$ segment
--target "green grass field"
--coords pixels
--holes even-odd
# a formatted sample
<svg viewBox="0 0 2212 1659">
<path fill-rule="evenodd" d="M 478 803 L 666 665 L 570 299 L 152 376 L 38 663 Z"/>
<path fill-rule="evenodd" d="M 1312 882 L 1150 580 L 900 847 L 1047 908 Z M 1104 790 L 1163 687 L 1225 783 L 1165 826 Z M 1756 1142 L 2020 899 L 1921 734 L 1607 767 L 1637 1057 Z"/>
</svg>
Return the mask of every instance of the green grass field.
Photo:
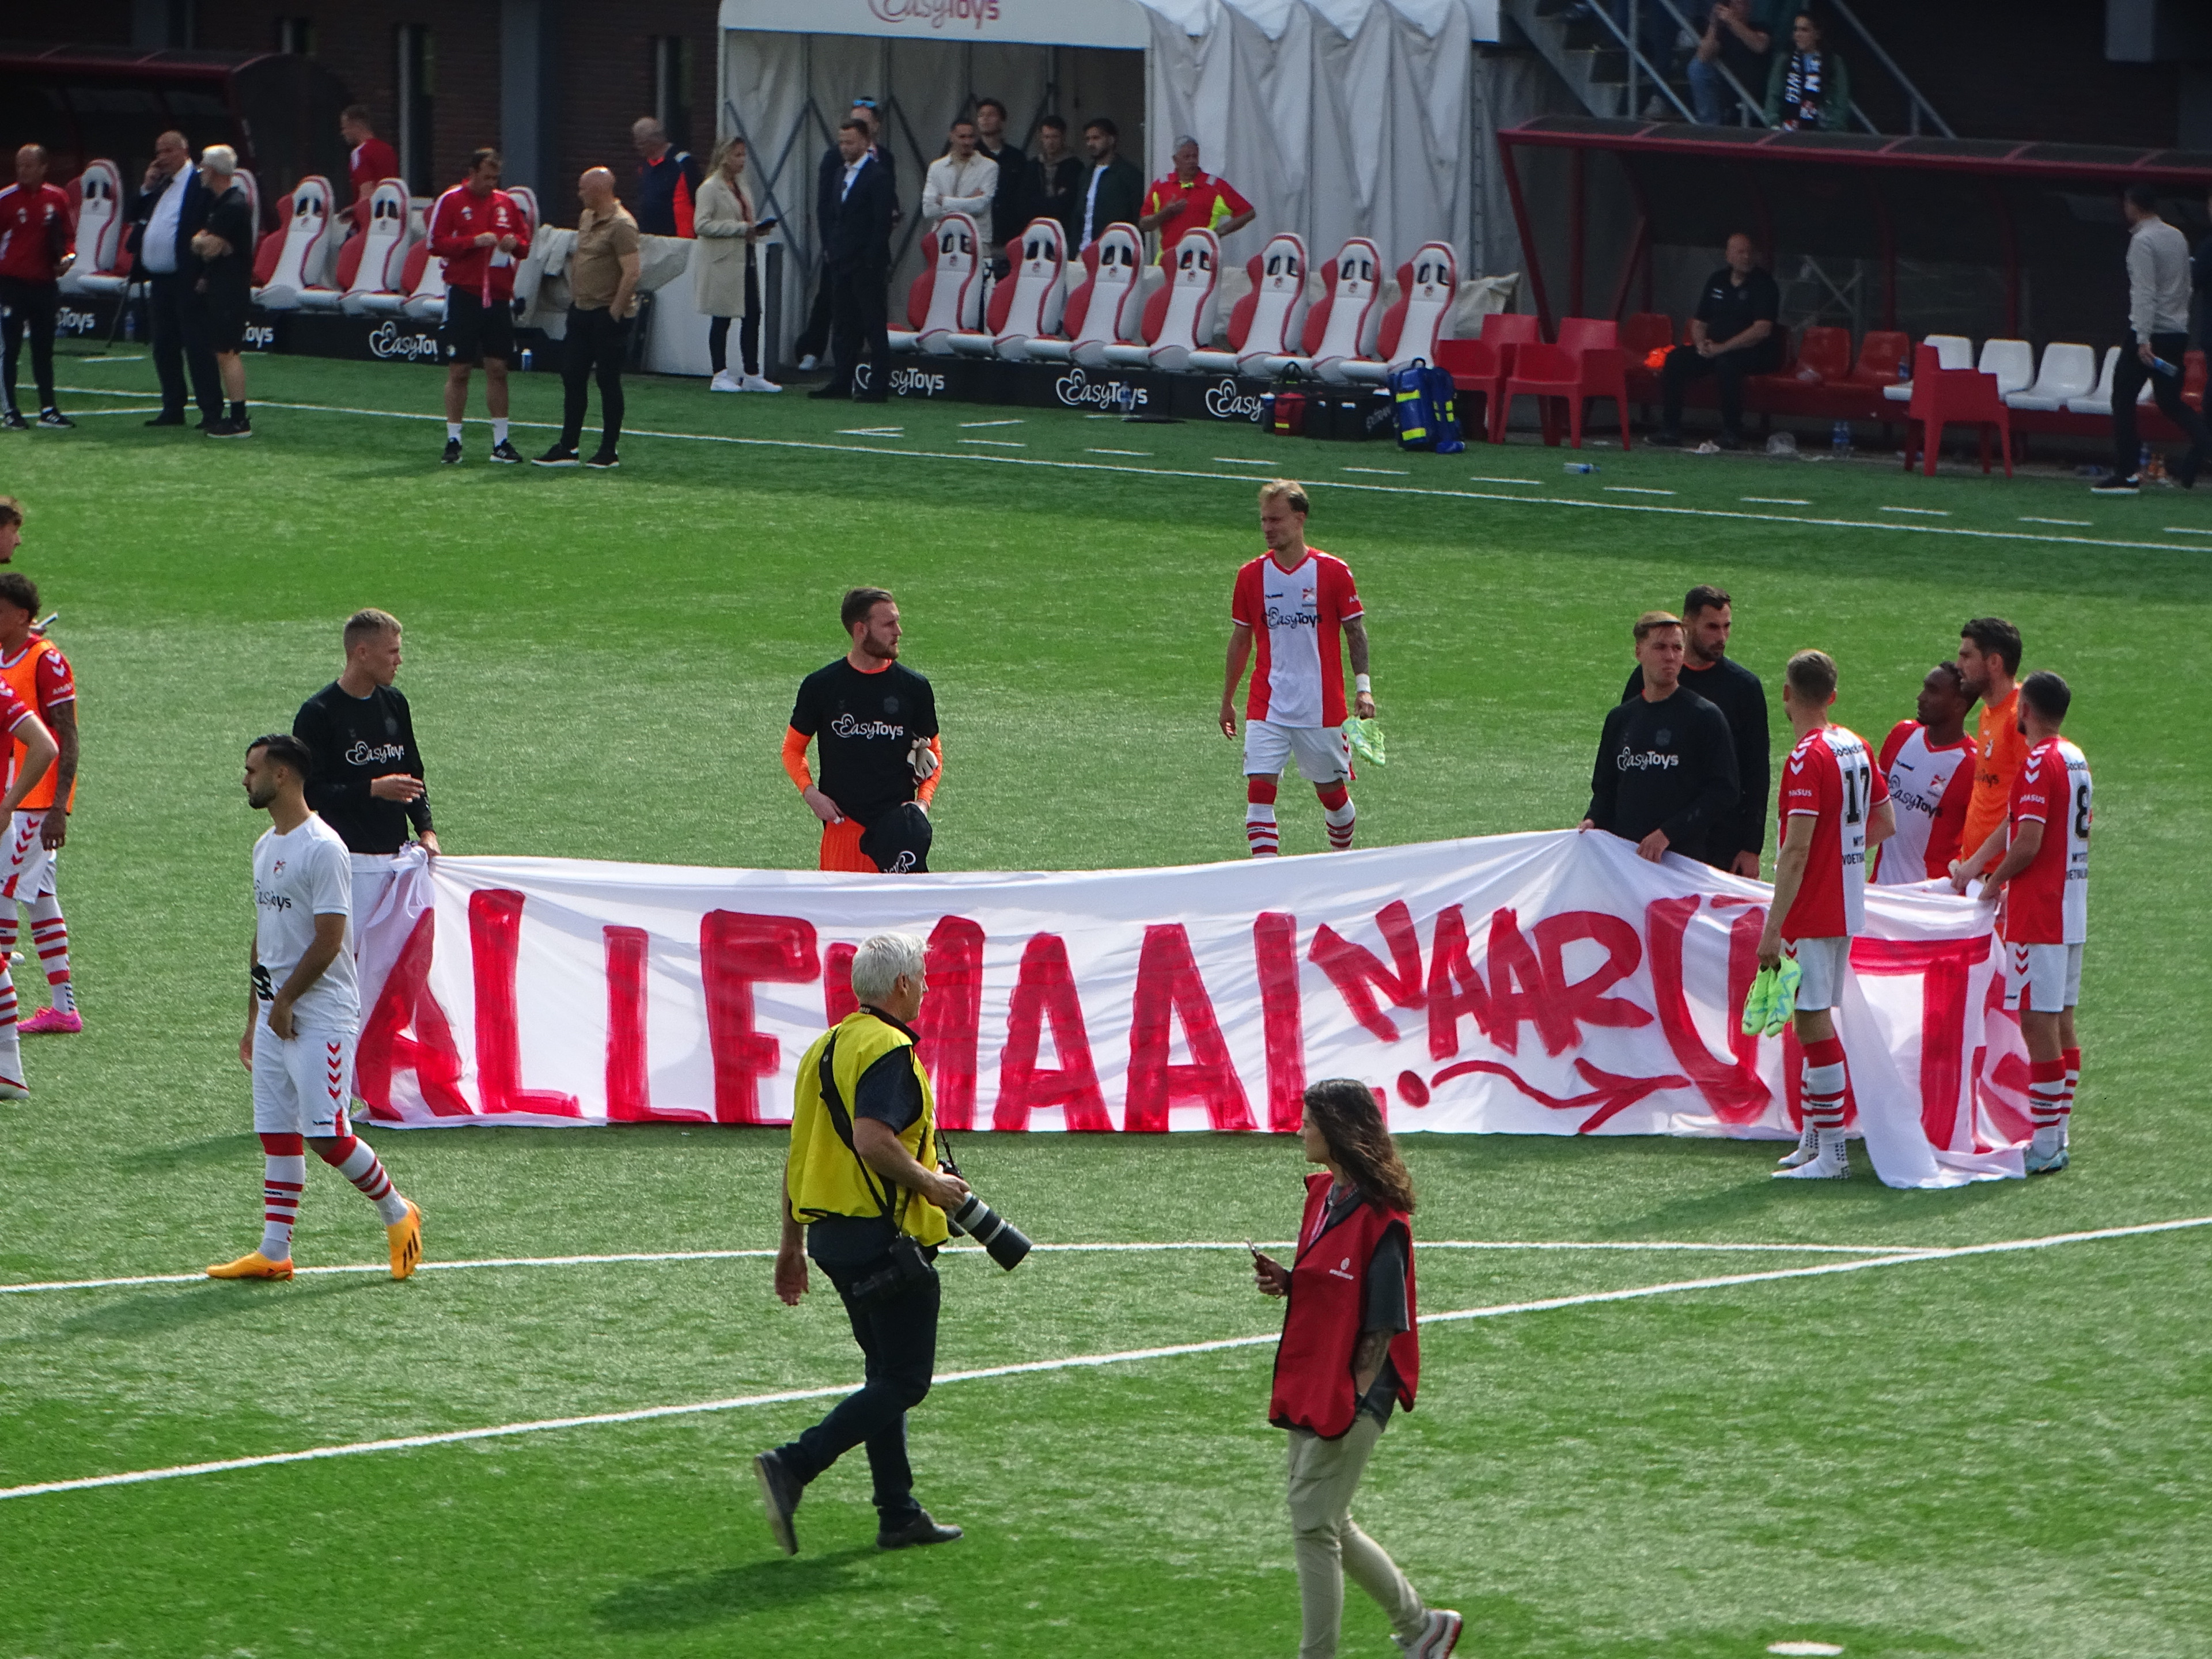
<svg viewBox="0 0 2212 1659">
<path fill-rule="evenodd" d="M 2187 737 L 2186 689 L 2212 600 L 2212 503 L 2172 491 L 2106 501 L 2059 477 L 1903 477 L 1893 459 L 1818 463 L 1597 449 L 1589 477 L 1528 440 L 1448 459 L 1029 410 L 833 406 L 639 380 L 617 474 L 490 468 L 477 422 L 467 466 L 441 470 L 432 370 L 282 359 L 253 362 L 257 435 L 241 445 L 138 428 L 149 362 L 68 361 L 79 430 L 0 442 L 0 488 L 29 507 L 24 550 L 83 686 L 84 783 L 63 872 L 87 1034 L 27 1042 L 33 1099 L 0 1109 L 0 1285 L 190 1273 L 252 1243 L 260 1170 L 236 1048 L 251 815 L 236 787 L 241 747 L 336 672 L 338 622 L 363 603 L 396 611 L 447 850 L 805 867 L 815 838 L 775 758 L 794 684 L 838 652 L 837 595 L 859 580 L 899 592 L 909 659 L 938 685 L 949 769 L 936 814 L 940 868 L 1086 867 L 1230 859 L 1243 850 L 1237 755 L 1213 728 L 1231 573 L 1258 547 L 1250 475 L 1288 471 L 1314 488 L 1313 541 L 1352 561 L 1368 606 L 1391 764 L 1361 781 L 1362 838 L 1397 842 L 1571 823 L 1637 611 L 1716 580 L 1735 593 L 1735 654 L 1769 678 L 1805 644 L 1842 663 L 1841 720 L 1878 738 L 1971 614 L 2003 612 L 2069 681 L 2101 807 L 2075 1167 L 2057 1177 L 1933 1193 L 1775 1186 L 1767 1144 L 1409 1137 L 1426 1242 L 1838 1246 L 1838 1249 L 1424 1249 L 1422 1306 L 1444 1312 L 2209 1215 L 2203 1018 L 2211 759 Z M 1489 1659 L 1728 1659 L 1809 1639 L 1863 1659 L 2170 1659 L 2212 1653 L 2212 1373 L 2205 1232 L 2180 1230 L 1515 1313 L 1428 1327 L 1420 1409 L 1391 1425 L 1355 1512 Z M 795 1560 L 769 1545 L 748 1462 L 824 1408 L 793 1401 L 0 1501 L 0 1656 L 712 1655 L 914 1650 L 1025 1656 L 1291 1655 L 1298 1620 L 1266 1345 L 945 1382 L 913 1420 L 921 1498 L 969 1535 L 945 1550 L 878 1556 L 857 1455 L 809 1492 Z M 859 1359 L 826 1286 L 795 1311 L 775 1302 L 762 1258 L 304 1276 L 289 1285 L 161 1283 L 0 1294 L 0 1486 L 852 1383 Z M 755 1249 L 773 1244 L 776 1133 L 652 1127 L 376 1136 L 441 1261 Z M 997 1206 L 1055 1244 L 1280 1239 L 1295 1225 L 1301 1164 L 1287 1141 L 1189 1135 L 1146 1140 L 970 1136 L 962 1162 Z M 1252 1295 L 1238 1249 L 1042 1252 L 1010 1277 L 972 1255 L 947 1259 L 942 1372 L 1267 1335 L 1278 1310 Z M 296 1240 L 302 1264 L 373 1263 L 383 1243 L 366 1205 L 318 1167 Z M 1393 1651 L 1355 1590 L 1345 1652 Z M 518 421 L 556 419 L 557 384 L 518 381 Z M 1317 811 L 1285 811 L 1285 852 L 1321 848 Z"/>
</svg>

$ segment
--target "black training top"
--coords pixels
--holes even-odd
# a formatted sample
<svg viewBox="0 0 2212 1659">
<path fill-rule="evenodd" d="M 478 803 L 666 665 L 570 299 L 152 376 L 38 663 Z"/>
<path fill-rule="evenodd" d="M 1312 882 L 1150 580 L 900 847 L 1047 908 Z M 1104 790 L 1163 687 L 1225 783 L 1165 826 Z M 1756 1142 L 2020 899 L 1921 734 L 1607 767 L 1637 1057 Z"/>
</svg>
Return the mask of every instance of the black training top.
<svg viewBox="0 0 2212 1659">
<path fill-rule="evenodd" d="M 1763 854 L 1771 772 L 1769 712 L 1762 683 L 1755 674 L 1732 659 L 1723 658 L 1710 667 L 1683 666 L 1679 684 L 1717 706 L 1729 726 L 1733 739 L 1740 793 L 1735 807 L 1719 816 L 1710 828 L 1703 850 L 1678 849 L 1715 867 L 1726 870 L 1739 850 Z M 1623 699 L 1640 698 L 1644 681 L 1640 665 L 1631 672 Z"/>
<path fill-rule="evenodd" d="M 301 705 L 292 731 L 310 750 L 314 770 L 306 787 L 307 803 L 340 836 L 351 853 L 396 854 L 406 844 L 410 823 L 418 836 L 434 829 L 427 792 L 410 803 L 373 798 L 368 791 L 373 779 L 397 773 L 423 778 L 423 763 L 414 737 L 408 701 L 395 687 L 377 687 L 365 698 L 353 698 L 334 681 Z"/>
<path fill-rule="evenodd" d="M 1586 815 L 1595 827 L 1638 843 L 1655 829 L 1665 830 L 1671 849 L 1695 857 L 1704 849 L 1710 829 L 1736 803 L 1739 787 L 1733 742 L 1726 720 L 1713 704 L 1694 693 L 1681 689 L 1656 704 L 1641 697 L 1616 705 L 1606 719 L 1593 773 L 1591 804 Z"/>
<path fill-rule="evenodd" d="M 1693 315 L 1705 323 L 1709 337 L 1717 347 L 1734 338 L 1757 320 L 1774 324 L 1778 319 L 1779 289 L 1772 276 L 1756 267 L 1747 273 L 1741 285 L 1733 281 L 1733 269 L 1724 266 L 1708 278 Z M 1764 353 L 1774 351 L 1779 344 L 1778 335 L 1771 331 L 1766 338 L 1745 349 Z"/>
<path fill-rule="evenodd" d="M 914 741 L 939 735 L 933 689 L 926 678 L 896 662 L 877 673 L 863 673 L 842 657 L 802 681 L 789 722 L 792 729 L 817 742 L 820 762 L 817 784 L 844 815 L 867 828 L 889 810 L 916 798 L 917 783 L 909 757 Z"/>
</svg>

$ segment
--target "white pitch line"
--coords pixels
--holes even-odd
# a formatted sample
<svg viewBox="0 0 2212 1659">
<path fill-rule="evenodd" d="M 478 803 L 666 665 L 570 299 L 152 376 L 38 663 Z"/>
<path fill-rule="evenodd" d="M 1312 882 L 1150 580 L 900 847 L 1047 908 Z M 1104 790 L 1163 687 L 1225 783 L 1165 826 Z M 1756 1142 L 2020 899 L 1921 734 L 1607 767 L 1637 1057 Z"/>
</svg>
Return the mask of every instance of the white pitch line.
<svg viewBox="0 0 2212 1659">
<path fill-rule="evenodd" d="M 1863 1254 L 1919 1253 L 1945 1247 L 1662 1241 L 1494 1241 L 1422 1240 L 1422 1250 L 1567 1252 L 1585 1251 Z M 472 1259 L 421 1262 L 419 1272 L 738 1260 L 773 1258 L 777 1252 L 769 1248 Z M 1064 1254 L 1161 1253 L 1180 1251 L 1243 1251 L 1245 1244 L 1233 1241 L 1054 1243 L 1033 1245 L 1037 1253 Z M 80 1280 L 0 1284 L 0 1295 L 207 1282 L 204 1273 L 100 1278 Z M 388 1263 L 372 1262 L 295 1267 L 295 1277 L 388 1273 Z M 950 1254 L 981 1254 L 976 1246 L 949 1246 Z M 1268 1249 L 1292 1249 L 1293 1241 L 1261 1241 Z"/>
<path fill-rule="evenodd" d="M 2176 533 L 2194 536 L 2212 536 L 2212 530 L 2179 526 L 2165 526 L 2162 533 Z"/>
<path fill-rule="evenodd" d="M 1023 420 L 1016 418 L 979 421 L 967 421 L 957 423 L 963 429 L 1004 427 L 1023 424 Z"/>
<path fill-rule="evenodd" d="M 1747 495 L 1739 498 L 1743 501 L 1758 504 L 1778 505 L 1808 506 L 1812 504 L 1811 500 L 1802 498 L 1786 498 L 1751 496 Z"/>
<path fill-rule="evenodd" d="M 1658 514 L 1820 528 L 1868 529 L 1890 532 L 2129 550 L 2198 551 L 2193 545 L 1871 520 L 1738 512 L 1728 509 L 1644 503 L 1617 503 L 1581 495 L 1516 497 L 1414 485 L 1337 482 L 1328 487 L 1346 491 L 1400 495 L 1441 500 L 1502 502 L 1595 511 Z M 1157 481 L 1178 478 L 1242 483 L 1247 475 L 1219 475 L 1189 468 L 1132 469 L 1104 463 L 923 450 L 889 450 L 830 444 L 817 440 L 781 439 L 641 428 L 630 428 L 627 436 L 814 452 L 845 456 L 867 454 L 1054 470 L 1099 471 Z M 441 414 L 264 400 L 259 407 L 441 423 Z M 514 421 L 517 428 L 558 430 L 560 422 Z M 1214 456 L 1213 460 L 1235 465 L 1273 465 L 1269 461 Z M 1534 479 L 1476 479 L 1471 481 L 1534 484 Z M 1087 415 L 1086 419 L 1120 419 L 1118 416 Z"/>
<path fill-rule="evenodd" d="M 999 441 L 969 438 L 965 438 L 957 441 L 964 444 L 1013 449 L 1026 449 L 1026 443 L 1015 441 Z"/>
<path fill-rule="evenodd" d="M 88 395 L 135 398 L 158 403 L 161 396 L 160 392 L 148 392 L 120 388 L 64 386 L 57 385 L 57 392 Z"/>
<path fill-rule="evenodd" d="M 1346 465 L 1340 468 L 1342 472 L 1398 477 L 1410 476 L 1410 470 L 1352 466 Z"/>
<path fill-rule="evenodd" d="M 1525 478 L 1474 475 L 1470 477 L 1469 481 L 1478 483 L 1541 488 L 1540 481 Z"/>
<path fill-rule="evenodd" d="M 832 1397 L 849 1393 L 857 1384 L 848 1384 L 516 1423 L 0 1488 L 0 1500 L 107 1487 L 389 1451 L 413 1449 L 579 1427 L 617 1425 Z M 1885 1255 L 1850 1261 L 1681 1281 L 1430 1314 L 1418 1318 L 1420 1325 L 1442 1324 L 1649 1298 L 1668 1294 L 1826 1275 L 1981 1255 L 2046 1249 L 2067 1243 L 2153 1234 L 2212 1224 L 2211 1216 L 1913 1253 Z M 1255 1335 L 1022 1363 L 942 1375 L 933 1378 L 933 1386 L 1251 1348 L 1279 1341 L 1279 1332 Z"/>
<path fill-rule="evenodd" d="M 1645 495 L 1663 496 L 1674 496 L 1677 492 L 1671 489 L 1631 486 L 1610 485 L 1601 488 L 1611 493 L 1626 493 Z"/>
<path fill-rule="evenodd" d="M 2091 527 L 2094 521 L 2029 515 L 2021 515 L 2021 523 L 2037 523 L 2070 527 Z M 2168 527 L 2169 532 L 2175 527 Z M 2183 533 L 2201 533 L 2184 532 Z"/>
<path fill-rule="evenodd" d="M 1881 512 L 1930 517 L 1950 517 L 1948 510 L 1923 508 L 1899 506 L 1881 506 L 1876 509 Z"/>
<path fill-rule="evenodd" d="M 838 429 L 838 435 L 848 435 L 878 438 L 902 437 L 902 427 L 872 427 L 872 428 Z M 533 424 L 550 428 L 553 423 L 546 422 L 534 423 L 515 422 L 515 424 Z"/>
<path fill-rule="evenodd" d="M 1086 453 L 1097 454 L 1131 457 L 1149 458 L 1151 452 L 1140 452 L 1123 449 L 1093 447 L 1086 447 Z"/>
</svg>

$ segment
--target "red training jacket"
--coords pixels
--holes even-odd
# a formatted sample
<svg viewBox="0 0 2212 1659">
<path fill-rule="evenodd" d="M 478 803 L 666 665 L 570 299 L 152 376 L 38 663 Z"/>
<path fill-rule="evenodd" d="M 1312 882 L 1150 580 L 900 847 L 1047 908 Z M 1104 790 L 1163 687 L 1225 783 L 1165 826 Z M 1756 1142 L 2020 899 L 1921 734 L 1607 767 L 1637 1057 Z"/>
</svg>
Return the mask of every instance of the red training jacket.
<svg viewBox="0 0 2212 1659">
<path fill-rule="evenodd" d="M 1392 1225 L 1405 1229 L 1408 1243 L 1406 1291 L 1408 1323 L 1417 1319 L 1409 1215 L 1363 1203 L 1334 1226 L 1322 1230 L 1332 1176 L 1325 1171 L 1310 1176 L 1285 1325 L 1275 1362 L 1270 1420 L 1276 1427 L 1303 1427 L 1328 1440 L 1340 1437 L 1352 1427 L 1357 1407 L 1352 1366 L 1364 1315 L 1364 1288 L 1366 1270 L 1376 1247 Z M 1416 1327 L 1394 1336 L 1389 1353 L 1398 1374 L 1400 1406 L 1413 1409 L 1419 1364 L 1418 1331 Z"/>
<path fill-rule="evenodd" d="M 0 191 L 0 275 L 27 282 L 43 283 L 56 281 L 59 258 L 69 249 L 72 224 L 68 198 L 61 189 L 49 183 L 29 190 L 13 183 Z"/>
<path fill-rule="evenodd" d="M 518 266 L 529 250 L 528 217 L 509 195 L 495 189 L 479 198 L 462 184 L 450 189 L 439 198 L 431 212 L 428 236 L 432 254 L 444 258 L 445 282 L 449 288 L 475 290 L 486 305 L 512 299 Z M 511 253 L 475 245 L 474 237 L 487 233 L 515 236 L 517 244 Z"/>
</svg>

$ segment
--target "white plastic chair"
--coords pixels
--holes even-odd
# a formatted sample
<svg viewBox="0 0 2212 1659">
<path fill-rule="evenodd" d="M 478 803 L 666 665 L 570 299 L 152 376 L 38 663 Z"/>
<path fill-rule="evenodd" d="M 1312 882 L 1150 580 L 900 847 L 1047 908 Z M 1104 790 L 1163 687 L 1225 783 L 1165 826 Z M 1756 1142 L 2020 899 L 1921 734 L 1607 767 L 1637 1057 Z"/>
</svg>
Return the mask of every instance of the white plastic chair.
<svg viewBox="0 0 2212 1659">
<path fill-rule="evenodd" d="M 2072 398 L 2087 395 L 2096 383 L 2098 366 L 2094 349 L 2084 343 L 2052 343 L 2045 347 L 2038 378 L 2027 389 L 2008 393 L 2005 400 L 2012 408 L 2032 410 L 2056 411 L 2063 409 Z"/>
<path fill-rule="evenodd" d="M 2034 358 L 2032 346 L 2025 340 L 1992 338 L 1984 342 L 1977 365 L 1979 372 L 1996 376 L 1999 395 L 2003 398 L 2028 387 L 2034 377 Z"/>
<path fill-rule="evenodd" d="M 2120 353 L 2120 348 L 2112 347 L 2106 349 L 2095 386 L 2087 393 L 2071 398 L 2067 401 L 2066 409 L 2069 413 L 2110 416 L 2117 365 Z M 2152 387 L 2147 379 L 2138 396 L 2138 404 L 2148 404 L 2153 401 Z"/>
<path fill-rule="evenodd" d="M 1975 367 L 1972 342 L 1967 337 L 1929 334 L 1919 343 L 1937 349 L 1940 368 L 1946 369 L 1970 369 Z M 1911 395 L 1911 383 L 1907 381 L 1883 387 L 1884 397 L 1891 401 L 1909 402 Z"/>
</svg>

